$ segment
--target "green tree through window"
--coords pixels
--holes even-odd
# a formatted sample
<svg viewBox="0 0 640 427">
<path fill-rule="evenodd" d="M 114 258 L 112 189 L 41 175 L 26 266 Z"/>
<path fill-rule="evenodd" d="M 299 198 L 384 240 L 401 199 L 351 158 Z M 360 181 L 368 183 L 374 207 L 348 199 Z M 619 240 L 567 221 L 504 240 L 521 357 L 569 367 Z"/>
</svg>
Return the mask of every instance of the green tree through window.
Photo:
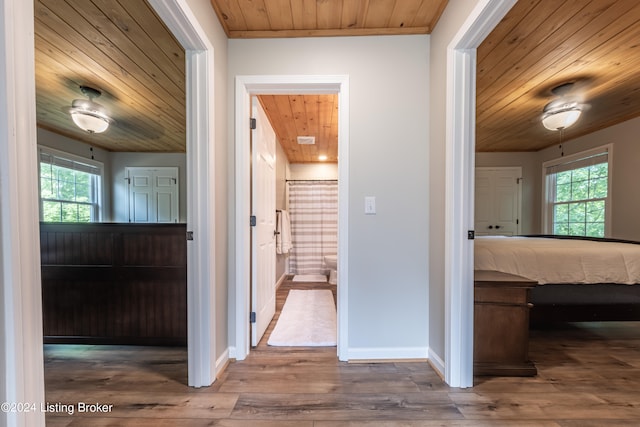
<svg viewBox="0 0 640 427">
<path fill-rule="evenodd" d="M 101 178 L 99 173 L 100 169 L 95 166 L 64 158 L 41 149 L 40 164 L 40 178 L 41 220 L 47 222 L 93 222 L 99 219 L 99 187 Z"/>
<path fill-rule="evenodd" d="M 607 151 L 602 154 L 555 166 L 547 169 L 547 181 L 551 186 L 549 194 L 551 207 L 552 229 L 552 234 L 563 235 L 605 237 L 606 221 L 606 209 L 608 194 L 608 181 L 609 169 Z"/>
</svg>

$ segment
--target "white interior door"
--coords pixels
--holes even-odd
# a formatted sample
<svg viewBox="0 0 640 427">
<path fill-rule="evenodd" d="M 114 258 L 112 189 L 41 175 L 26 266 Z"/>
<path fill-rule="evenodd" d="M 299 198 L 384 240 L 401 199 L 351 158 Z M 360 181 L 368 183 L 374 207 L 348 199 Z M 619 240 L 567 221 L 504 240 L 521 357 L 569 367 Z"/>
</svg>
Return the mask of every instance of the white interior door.
<svg viewBox="0 0 640 427">
<path fill-rule="evenodd" d="M 251 345 L 256 347 L 274 315 L 276 306 L 275 253 L 275 155 L 276 143 L 275 134 L 262 107 L 254 96 L 252 100 L 252 108 L 253 116 L 256 120 L 256 125 L 252 133 L 252 216 L 256 217 L 255 224 L 252 228 L 252 238 L 251 309 L 252 313 L 251 336 Z"/>
<path fill-rule="evenodd" d="M 128 192 L 129 206 L 129 222 L 142 223 L 177 223 L 179 217 L 178 178 L 178 167 L 126 167 L 126 174 L 129 184 Z"/>
<path fill-rule="evenodd" d="M 178 172 L 177 168 L 162 168 L 156 170 L 153 175 L 154 179 L 154 186 L 153 197 L 155 204 L 155 217 L 157 223 L 178 223 L 178 208 L 179 204 L 178 197 Z"/>
<path fill-rule="evenodd" d="M 476 235 L 516 235 L 520 233 L 521 189 L 521 178 L 522 172 L 520 167 L 483 168 L 479 166 L 476 170 L 475 189 L 475 229 Z"/>
</svg>

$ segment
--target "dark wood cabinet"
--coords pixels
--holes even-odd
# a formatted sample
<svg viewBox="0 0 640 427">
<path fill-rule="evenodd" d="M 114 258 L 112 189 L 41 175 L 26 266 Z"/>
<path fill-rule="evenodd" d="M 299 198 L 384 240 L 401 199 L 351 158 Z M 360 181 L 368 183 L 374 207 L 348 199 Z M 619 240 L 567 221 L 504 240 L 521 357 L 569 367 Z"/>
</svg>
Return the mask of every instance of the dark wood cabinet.
<svg viewBox="0 0 640 427">
<path fill-rule="evenodd" d="M 474 375 L 509 376 L 533 376 L 537 374 L 536 366 L 528 359 L 529 327 L 529 291 L 536 286 L 536 282 L 521 277 L 494 271 L 476 271 L 474 282 Z"/>
<path fill-rule="evenodd" d="M 187 331 L 187 269 L 186 224 L 60 224 L 42 223 L 40 229 L 43 315 L 43 331 L 46 343 L 138 344 L 143 345 L 186 345 Z"/>
</svg>

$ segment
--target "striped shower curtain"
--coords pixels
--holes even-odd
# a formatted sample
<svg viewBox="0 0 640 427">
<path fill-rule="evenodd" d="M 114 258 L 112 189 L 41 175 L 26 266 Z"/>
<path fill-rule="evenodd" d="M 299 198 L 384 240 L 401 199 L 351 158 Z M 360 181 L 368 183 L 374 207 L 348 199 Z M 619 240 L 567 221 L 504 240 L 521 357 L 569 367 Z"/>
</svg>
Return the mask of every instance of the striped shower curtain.
<svg viewBox="0 0 640 427">
<path fill-rule="evenodd" d="M 290 259 L 290 274 L 327 274 L 327 269 L 324 263 L 324 255 L 337 255 L 338 205 L 338 186 L 337 181 L 289 181 L 289 209 L 291 224 L 292 243 L 293 247 Z"/>
</svg>

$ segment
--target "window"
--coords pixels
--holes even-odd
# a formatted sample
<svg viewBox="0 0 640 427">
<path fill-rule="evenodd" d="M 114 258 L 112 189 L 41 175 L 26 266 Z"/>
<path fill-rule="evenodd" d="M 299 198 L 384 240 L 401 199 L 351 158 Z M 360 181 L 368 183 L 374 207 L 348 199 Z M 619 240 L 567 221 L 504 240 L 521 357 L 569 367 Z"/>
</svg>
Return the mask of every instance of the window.
<svg viewBox="0 0 640 427">
<path fill-rule="evenodd" d="M 546 232 L 558 235 L 601 237 L 608 235 L 609 223 L 608 206 L 610 206 L 610 171 L 611 145 L 546 163 L 542 166 L 545 174 L 546 195 L 545 224 Z"/>
<path fill-rule="evenodd" d="M 101 217 L 100 207 L 102 174 L 102 164 L 92 160 L 85 159 L 47 148 L 40 147 L 40 219 L 45 222 L 98 222 Z"/>
</svg>

